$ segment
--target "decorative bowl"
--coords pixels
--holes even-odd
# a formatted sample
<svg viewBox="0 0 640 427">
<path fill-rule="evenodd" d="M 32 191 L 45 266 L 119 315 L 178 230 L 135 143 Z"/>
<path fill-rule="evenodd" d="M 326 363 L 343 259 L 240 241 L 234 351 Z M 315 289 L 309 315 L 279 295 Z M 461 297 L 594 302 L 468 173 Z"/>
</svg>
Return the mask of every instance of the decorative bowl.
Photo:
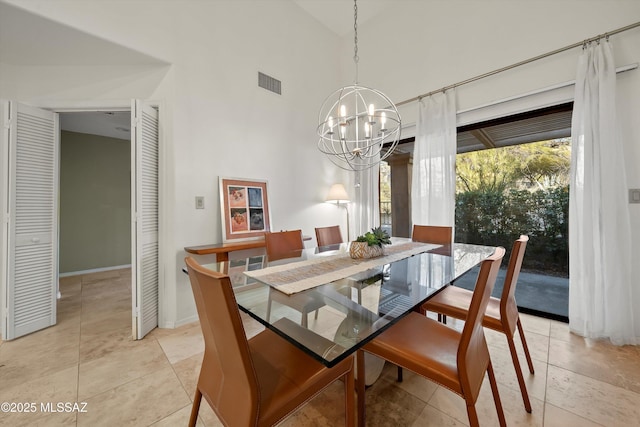
<svg viewBox="0 0 640 427">
<path fill-rule="evenodd" d="M 378 245 L 371 246 L 366 242 L 361 242 L 353 241 L 350 243 L 349 252 L 351 258 L 355 259 L 372 258 L 384 255 L 384 246 L 376 246 Z"/>
</svg>

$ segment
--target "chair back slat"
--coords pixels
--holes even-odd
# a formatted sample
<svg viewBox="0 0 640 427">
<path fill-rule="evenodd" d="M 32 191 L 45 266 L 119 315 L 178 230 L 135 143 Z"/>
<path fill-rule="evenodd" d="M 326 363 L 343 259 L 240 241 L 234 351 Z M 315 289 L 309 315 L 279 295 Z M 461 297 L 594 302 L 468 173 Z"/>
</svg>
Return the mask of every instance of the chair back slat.
<svg viewBox="0 0 640 427">
<path fill-rule="evenodd" d="M 192 257 L 186 257 L 185 262 L 187 267 L 205 343 L 205 351 L 200 376 L 199 384 L 203 394 L 224 424 L 239 422 L 243 425 L 253 425 L 258 416 L 259 400 L 259 387 L 244 329 L 230 281 L 228 276 L 203 268 Z M 243 402 L 243 411 L 237 411 L 237 402 Z"/>
<path fill-rule="evenodd" d="M 462 332 L 457 357 L 458 366 L 462 388 L 465 394 L 473 397 L 473 402 L 477 399 L 489 362 L 489 353 L 482 325 L 482 321 L 492 292 L 505 251 L 503 247 L 498 247 L 492 256 L 483 261 L 477 278 L 467 317 Z"/>
<path fill-rule="evenodd" d="M 445 245 L 452 243 L 452 235 L 453 227 L 448 226 L 413 225 L 412 240 L 417 242 L 438 244 Z"/>
<path fill-rule="evenodd" d="M 298 255 L 292 255 L 297 251 L 304 249 L 304 244 L 301 230 L 293 230 L 291 231 L 271 232 L 265 233 L 265 242 L 267 257 L 271 261 Z"/>
<path fill-rule="evenodd" d="M 317 244 L 319 247 L 326 246 L 335 245 L 343 243 L 340 227 L 338 225 L 334 226 L 324 227 L 319 227 L 315 228 L 315 231 L 317 240 Z"/>
<path fill-rule="evenodd" d="M 500 303 L 500 315 L 504 322 L 505 320 L 512 335 L 515 331 L 518 315 L 517 306 L 515 298 L 515 292 L 525 252 L 529 237 L 525 235 L 521 235 L 519 239 L 514 242 L 511 253 L 508 266 L 505 277 Z"/>
</svg>

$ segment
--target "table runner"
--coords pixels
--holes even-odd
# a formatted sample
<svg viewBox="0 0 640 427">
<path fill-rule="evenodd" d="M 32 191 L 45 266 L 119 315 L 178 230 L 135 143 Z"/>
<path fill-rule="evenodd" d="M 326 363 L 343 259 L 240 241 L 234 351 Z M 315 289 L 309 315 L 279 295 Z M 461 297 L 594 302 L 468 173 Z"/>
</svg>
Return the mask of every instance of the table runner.
<svg viewBox="0 0 640 427">
<path fill-rule="evenodd" d="M 352 259 L 348 253 L 344 253 L 297 262 L 269 267 L 259 270 L 245 271 L 244 274 L 271 286 L 285 294 L 289 295 L 331 282 L 349 277 L 355 274 L 418 254 L 439 247 L 439 245 L 416 242 L 408 242 L 385 247 L 385 255 L 379 257 L 366 259 Z"/>
</svg>

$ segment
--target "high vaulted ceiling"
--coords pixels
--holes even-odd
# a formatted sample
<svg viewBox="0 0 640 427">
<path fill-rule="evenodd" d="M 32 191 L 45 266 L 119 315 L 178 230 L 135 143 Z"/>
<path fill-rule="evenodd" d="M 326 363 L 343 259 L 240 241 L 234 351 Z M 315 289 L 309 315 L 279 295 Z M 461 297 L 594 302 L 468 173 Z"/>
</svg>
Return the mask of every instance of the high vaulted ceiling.
<svg viewBox="0 0 640 427">
<path fill-rule="evenodd" d="M 4 2 L 0 1 L 0 61 L 15 65 L 160 65 L 166 62 L 134 50 L 39 16 Z M 568 136 L 570 132 L 571 113 L 566 111 L 515 122 L 492 124 L 478 128 L 461 130 L 458 135 L 458 152 L 464 152 Z M 119 138 L 128 138 L 129 113 L 106 114 L 101 112 L 61 115 L 62 129 L 78 132 L 93 133 Z M 343 37 L 353 32 L 353 2 L 349 0 L 291 0 L 337 35 Z M 358 0 L 358 23 L 362 24 L 392 7 L 397 6 L 397 0 Z M 411 151 L 413 143 L 399 147 L 399 151 Z M 26 27 L 37 31 L 24 31 Z"/>
<path fill-rule="evenodd" d="M 299 6 L 333 32 L 341 37 L 353 33 L 354 25 L 354 3 L 350 0 L 292 0 Z M 358 23 L 359 25 L 364 23 L 373 17 L 382 13 L 387 9 L 397 5 L 397 0 L 358 0 Z"/>
<path fill-rule="evenodd" d="M 100 38 L 0 1 L 0 61 L 8 64 L 19 65 L 154 65 L 166 64 L 166 62 L 129 48 Z"/>
</svg>

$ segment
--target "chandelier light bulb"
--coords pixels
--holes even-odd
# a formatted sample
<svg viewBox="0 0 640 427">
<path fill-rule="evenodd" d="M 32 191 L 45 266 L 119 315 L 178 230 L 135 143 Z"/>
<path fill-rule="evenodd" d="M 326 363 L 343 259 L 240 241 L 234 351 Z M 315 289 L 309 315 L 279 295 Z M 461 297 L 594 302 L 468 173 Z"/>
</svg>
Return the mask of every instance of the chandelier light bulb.
<svg viewBox="0 0 640 427">
<path fill-rule="evenodd" d="M 354 60 L 356 67 L 356 77 L 353 85 L 343 87 L 337 90 L 326 99 L 320 109 L 317 132 L 320 138 L 318 142 L 318 148 L 322 153 L 326 154 L 333 163 L 346 170 L 359 171 L 368 169 L 377 165 L 394 151 L 400 139 L 401 125 L 401 118 L 396 106 L 387 96 L 378 90 L 358 85 L 357 10 L 357 1 L 354 0 Z M 339 139 L 333 137 L 335 124 L 333 115 L 338 115 Z M 351 114 L 347 117 L 347 105 Z"/>
</svg>

